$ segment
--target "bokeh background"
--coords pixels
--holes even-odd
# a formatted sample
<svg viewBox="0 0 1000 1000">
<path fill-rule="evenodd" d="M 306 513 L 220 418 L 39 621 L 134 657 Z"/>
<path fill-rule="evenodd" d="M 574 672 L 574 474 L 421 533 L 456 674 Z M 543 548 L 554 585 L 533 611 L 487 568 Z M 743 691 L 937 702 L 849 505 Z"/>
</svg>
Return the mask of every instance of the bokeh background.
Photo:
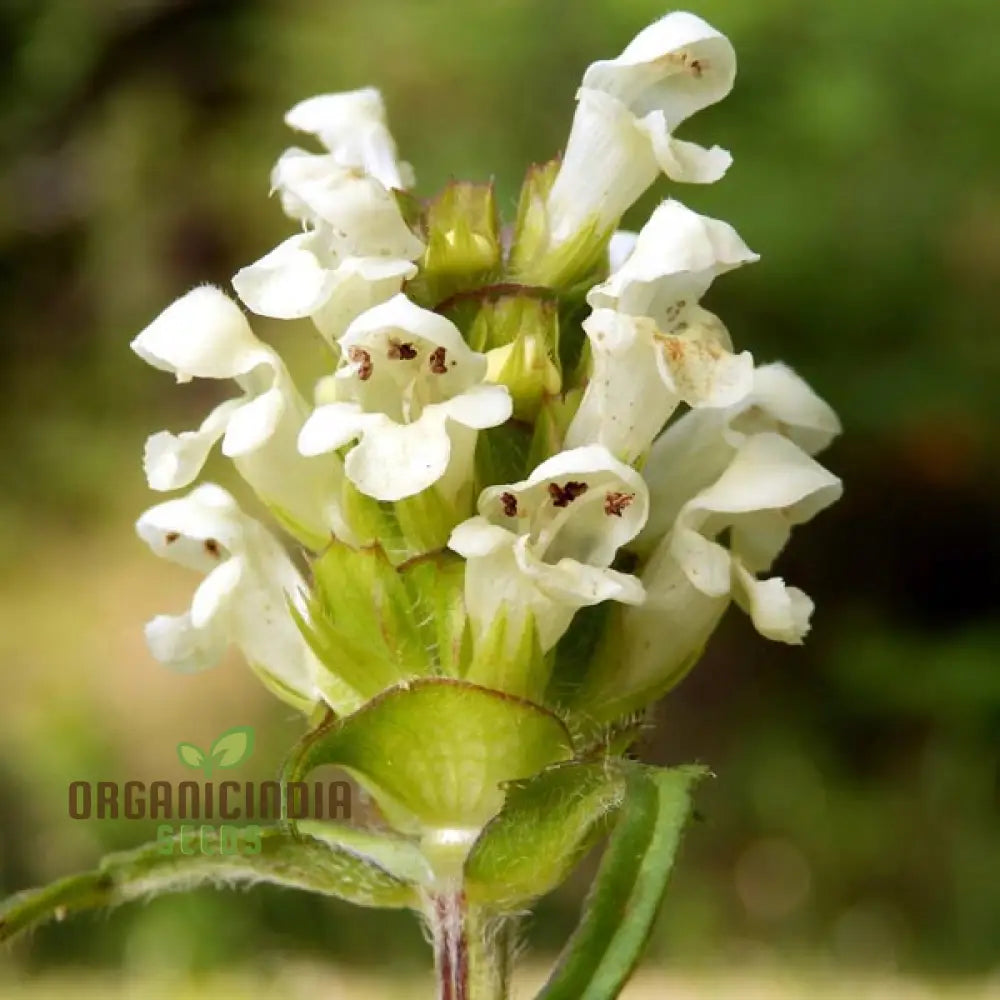
<svg viewBox="0 0 1000 1000">
<path fill-rule="evenodd" d="M 957 983 L 972 996 L 1000 992 L 1000 488 L 996 472 L 1000 399 L 1000 10 L 993 0 L 875 0 L 857 4 L 794 0 L 693 0 L 689 6 L 733 38 L 741 63 L 735 94 L 685 125 L 684 136 L 731 148 L 736 164 L 720 185 L 670 191 L 695 209 L 733 222 L 763 261 L 717 282 L 708 302 L 758 360 L 789 360 L 841 413 L 846 433 L 824 459 L 847 483 L 844 501 L 797 534 L 779 569 L 817 600 L 813 634 L 801 650 L 765 643 L 739 615 L 727 620 L 701 665 L 661 707 L 642 749 L 649 760 L 710 762 L 719 778 L 705 791 L 650 952 L 671 970 L 768 972 L 776 994 L 787 970 L 809 969 L 833 982 L 872 975 L 895 997 L 919 983 Z M 93 864 L 102 851 L 136 845 L 152 833 L 140 822 L 69 821 L 64 797 L 69 780 L 180 777 L 174 747 L 243 723 L 258 729 L 253 778 L 270 777 L 301 724 L 267 698 L 236 661 L 202 677 L 173 677 L 149 659 L 140 626 L 152 613 L 186 607 L 191 578 L 149 557 L 130 524 L 149 502 L 138 459 L 147 432 L 192 426 L 224 389 L 202 384 L 180 390 L 130 354 L 128 340 L 173 298 L 202 280 L 221 283 L 288 234 L 288 224 L 267 194 L 269 165 L 290 141 L 281 113 L 303 96 L 375 83 L 383 89 L 402 154 L 415 164 L 422 195 L 452 178 L 495 178 L 502 207 L 511 211 L 526 164 L 548 158 L 565 142 L 576 84 L 589 61 L 613 54 L 664 9 L 662 0 L 1 0 L 0 5 L 0 565 L 0 895 Z M 0 993 L 56 972 L 167 977 L 178 989 L 221 968 L 250 969 L 250 982 L 301 964 L 425 976 L 422 935 L 409 917 L 367 913 L 293 894 L 260 890 L 173 898 L 47 929 L 0 958 Z M 581 876 L 542 905 L 526 936 L 541 959 L 569 932 L 586 878 Z M 315 348 L 307 327 L 256 327 L 307 365 Z M 664 184 L 628 217 L 635 226 L 669 189 Z M 820 996 L 819 988 L 797 986 L 786 995 Z"/>
</svg>

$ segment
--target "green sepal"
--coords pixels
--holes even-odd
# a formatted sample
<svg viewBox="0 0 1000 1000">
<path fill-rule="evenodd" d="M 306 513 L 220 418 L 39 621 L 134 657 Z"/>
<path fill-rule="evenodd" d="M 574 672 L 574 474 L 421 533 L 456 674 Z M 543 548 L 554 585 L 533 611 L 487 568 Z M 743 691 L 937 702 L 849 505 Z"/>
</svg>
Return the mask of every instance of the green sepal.
<svg viewBox="0 0 1000 1000">
<path fill-rule="evenodd" d="M 529 168 L 521 190 L 514 236 L 508 267 L 516 281 L 556 289 L 571 295 L 598 282 L 607 272 L 607 251 L 613 229 L 601 229 L 597 218 L 558 246 L 551 246 L 547 208 L 547 201 L 561 164 L 558 159 Z"/>
<path fill-rule="evenodd" d="M 528 470 L 534 469 L 537 465 L 561 451 L 567 430 L 580 405 L 583 393 L 583 389 L 573 389 L 556 396 L 551 396 L 544 399 L 535 419 L 526 465 Z"/>
<path fill-rule="evenodd" d="M 457 293 L 483 285 L 496 278 L 501 271 L 502 255 L 499 217 L 492 183 L 452 182 L 427 203 L 422 226 L 426 247 L 418 275 L 406 284 L 407 294 L 420 305 L 434 307 Z"/>
<path fill-rule="evenodd" d="M 516 910 L 560 885 L 591 846 L 605 833 L 624 796 L 625 780 L 617 761 L 559 764 L 524 782 L 511 785 L 502 811 L 487 824 L 472 848 L 465 865 L 466 895 L 474 904 L 488 904 L 502 910 Z"/>
<path fill-rule="evenodd" d="M 530 614 L 512 623 L 509 617 L 507 607 L 503 606 L 493 619 L 488 630 L 475 642 L 471 661 L 464 676 L 472 683 L 537 702 L 542 702 L 549 676 L 549 661 L 542 652 L 534 616 Z M 511 630 L 516 630 L 517 634 L 512 636 Z"/>
<path fill-rule="evenodd" d="M 296 620 L 310 646 L 329 671 L 366 699 L 405 679 L 426 675 L 433 670 L 433 661 L 414 613 L 412 597 L 401 576 L 380 547 L 355 549 L 335 539 L 313 563 L 313 587 L 308 609 L 308 618 L 296 614 Z"/>
<path fill-rule="evenodd" d="M 474 829 L 488 821 L 504 803 L 504 783 L 531 776 L 554 763 L 572 758 L 572 746 L 568 731 L 556 716 L 533 703 L 461 681 L 446 679 L 423 679 L 384 692 L 351 716 L 333 721 L 307 734 L 292 754 L 284 775 L 286 781 L 301 781 L 316 767 L 330 764 L 348 768 L 369 791 L 391 821 L 405 832 L 421 832 L 436 828 Z"/>
<path fill-rule="evenodd" d="M 42 888 L 20 892 L 0 905 L 0 943 L 49 919 L 62 919 L 69 913 L 119 904 L 163 893 L 188 890 L 203 885 L 227 886 L 270 883 L 337 897 L 358 905 L 393 908 L 419 905 L 419 895 L 415 883 L 391 873 L 381 864 L 353 846 L 339 846 L 277 828 L 258 828 L 257 853 L 248 853 L 249 828 L 243 828 L 243 852 L 223 855 L 219 832 L 205 828 L 196 835 L 196 853 L 182 853 L 182 848 L 192 849 L 191 838 L 183 834 L 159 840 L 132 851 L 109 854 L 94 871 L 70 876 Z"/>
<path fill-rule="evenodd" d="M 487 381 L 507 386 L 512 397 L 514 418 L 523 421 L 533 421 L 544 399 L 561 392 L 562 382 L 559 360 L 559 327 L 557 303 L 550 298 L 528 293 L 506 294 L 484 301 L 472 324 L 468 337 L 470 345 L 474 350 L 486 353 L 488 365 Z"/>
<path fill-rule="evenodd" d="M 433 485 L 419 493 L 391 504 L 405 549 L 414 556 L 446 547 L 452 530 L 457 524 L 471 514 L 471 482 L 466 492 L 470 496 L 459 498 L 461 502 L 457 505 L 451 502 Z"/>
<path fill-rule="evenodd" d="M 627 784 L 619 815 L 585 904 L 582 918 L 562 953 L 554 972 L 535 1000 L 612 1000 L 618 996 L 639 960 L 652 929 L 680 841 L 681 833 L 691 811 L 691 790 L 709 772 L 703 767 L 695 766 L 661 769 L 628 762 L 620 763 Z"/>
<path fill-rule="evenodd" d="M 465 673 L 471 658 L 472 642 L 464 598 L 465 560 L 449 550 L 441 550 L 414 559 L 399 567 L 399 572 L 411 597 L 411 609 L 417 626 L 421 632 L 425 649 L 429 651 L 436 672 L 445 676 L 462 677 Z"/>
</svg>

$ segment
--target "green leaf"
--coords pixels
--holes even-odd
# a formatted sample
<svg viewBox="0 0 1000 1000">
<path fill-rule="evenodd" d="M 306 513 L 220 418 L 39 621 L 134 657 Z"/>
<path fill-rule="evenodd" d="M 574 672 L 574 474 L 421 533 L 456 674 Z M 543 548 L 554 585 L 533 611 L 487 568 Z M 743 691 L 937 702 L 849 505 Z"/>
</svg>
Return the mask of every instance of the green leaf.
<svg viewBox="0 0 1000 1000">
<path fill-rule="evenodd" d="M 203 768 L 208 756 L 199 748 L 195 745 L 190 743 L 183 742 L 177 745 L 177 750 L 179 758 L 184 765 L 191 768 L 199 770 Z"/>
<path fill-rule="evenodd" d="M 562 954 L 554 972 L 535 1000 L 611 1000 L 617 998 L 640 958 L 651 931 L 689 812 L 691 787 L 708 772 L 700 766 L 658 769 L 636 764 L 625 764 L 626 792 L 619 819 L 586 902 L 582 919 Z"/>
<path fill-rule="evenodd" d="M 472 903 L 489 904 L 512 911 L 559 886 L 590 847 L 599 839 L 622 801 L 626 784 L 621 770 L 612 760 L 584 764 L 572 763 L 556 765 L 531 779 L 510 788 L 502 811 L 486 825 L 473 847 L 465 864 L 467 895 Z"/>
<path fill-rule="evenodd" d="M 351 716 L 325 724 L 307 735 L 293 754 L 285 774 L 286 781 L 301 781 L 315 768 L 329 763 L 352 770 L 394 822 L 410 829 L 477 827 L 497 813 L 504 800 L 503 783 L 534 775 L 548 765 L 572 757 L 571 739 L 561 720 L 536 704 L 460 681 L 442 678 L 421 680 L 386 691 Z"/>
<path fill-rule="evenodd" d="M 252 727 L 246 726 L 240 726 L 231 728 L 219 736 L 213 744 L 210 753 L 214 766 L 221 768 L 230 768 L 235 767 L 251 755 L 254 745 L 254 733 Z"/>
<path fill-rule="evenodd" d="M 357 905 L 391 908 L 419 905 L 417 888 L 411 881 L 389 872 L 383 865 L 357 848 L 363 845 L 338 845 L 275 828 L 241 828 L 241 851 L 224 855 L 227 845 L 218 832 L 205 827 L 194 835 L 168 836 L 133 851 L 107 855 L 95 871 L 71 876 L 43 888 L 18 893 L 0 905 L 0 943 L 48 919 L 60 919 L 72 912 L 118 904 L 162 893 L 187 890 L 201 885 L 232 886 L 265 882 L 341 898 Z"/>
<path fill-rule="evenodd" d="M 393 876 L 405 882 L 421 885 L 429 883 L 432 875 L 427 860 L 416 842 L 381 830 L 376 831 L 344 824 L 317 820 L 303 820 L 298 823 L 298 831 L 337 848 L 345 848 L 369 857 Z"/>
</svg>

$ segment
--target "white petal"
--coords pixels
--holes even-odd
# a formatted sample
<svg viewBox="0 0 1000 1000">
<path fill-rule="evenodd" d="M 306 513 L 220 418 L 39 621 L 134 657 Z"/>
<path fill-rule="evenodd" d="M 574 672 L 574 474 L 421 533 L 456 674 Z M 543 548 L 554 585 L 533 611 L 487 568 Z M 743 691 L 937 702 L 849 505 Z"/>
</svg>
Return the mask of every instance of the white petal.
<svg viewBox="0 0 1000 1000">
<path fill-rule="evenodd" d="M 450 321 L 439 314 L 416 305 L 404 294 L 399 293 L 385 302 L 367 310 L 353 321 L 341 341 L 341 346 L 345 348 L 362 343 L 373 334 L 389 331 L 399 331 L 445 349 L 452 358 L 463 358 L 476 355 L 469 348 L 457 327 Z"/>
<path fill-rule="evenodd" d="M 287 402 L 284 391 L 274 387 L 241 406 L 230 416 L 223 443 L 223 453 L 229 457 L 239 457 L 261 448 L 273 435 L 286 408 Z"/>
<path fill-rule="evenodd" d="M 174 302 L 133 340 L 132 349 L 149 364 L 175 374 L 180 383 L 195 377 L 230 378 L 247 374 L 259 365 L 271 363 L 272 354 L 254 335 L 238 306 L 218 289 L 211 286 L 203 286 L 193 290 Z"/>
<path fill-rule="evenodd" d="M 604 91 L 627 104 L 639 115 L 655 109 L 663 112 L 671 130 L 694 113 L 724 98 L 732 89 L 736 67 L 735 52 L 727 39 L 700 18 L 686 12 L 675 12 L 665 16 L 639 33 L 617 58 L 593 63 L 584 74 L 583 86 Z"/>
<path fill-rule="evenodd" d="M 475 516 L 461 523 L 454 528 L 448 542 L 449 548 L 468 559 L 487 555 L 505 546 L 511 546 L 516 538 L 513 533 L 491 523 L 481 516 Z"/>
<path fill-rule="evenodd" d="M 214 620 L 220 620 L 230 609 L 233 602 L 239 599 L 237 591 L 244 576 L 244 563 L 241 557 L 233 557 L 225 561 L 210 572 L 195 591 L 190 612 L 191 623 L 196 628 L 205 628 Z"/>
<path fill-rule="evenodd" d="M 312 319 L 320 333 L 331 344 L 343 336 L 351 323 L 365 311 L 390 299 L 400 291 L 403 283 L 417 274 L 417 266 L 408 260 L 376 257 L 348 257 L 337 266 L 328 298 L 313 312 Z"/>
<path fill-rule="evenodd" d="M 757 630 L 767 638 L 791 644 L 800 644 L 809 630 L 814 605 L 810 598 L 798 588 L 786 586 L 780 577 L 759 581 L 736 560 L 734 567 L 734 593 L 737 600 L 749 614 Z"/>
<path fill-rule="evenodd" d="M 286 212 L 313 224 L 326 224 L 334 239 L 334 249 L 339 256 L 377 256 L 415 260 L 423 254 L 424 245 L 407 226 L 395 200 L 382 184 L 372 177 L 338 163 L 334 155 L 318 156 L 291 149 L 280 158 L 272 173 L 272 187 L 280 192 Z"/>
<path fill-rule="evenodd" d="M 356 403 L 336 402 L 317 407 L 304 424 L 298 438 L 298 451 L 305 456 L 314 456 L 328 453 L 342 447 L 362 434 L 371 422 Z"/>
<path fill-rule="evenodd" d="M 483 429 L 500 425 L 507 421 L 512 413 L 512 401 L 507 386 L 479 384 L 472 387 L 442 404 L 449 418 L 470 428 Z"/>
<path fill-rule="evenodd" d="M 332 268 L 324 266 L 314 249 L 317 240 L 316 233 L 303 233 L 287 239 L 255 263 L 239 270 L 232 280 L 233 288 L 249 309 L 260 315 L 283 319 L 290 319 L 308 316 L 320 309 L 329 298 L 336 279 Z"/>
<path fill-rule="evenodd" d="M 683 183 L 711 184 L 721 179 L 732 164 L 732 156 L 726 149 L 716 146 L 707 149 L 697 144 L 676 139 L 666 129 L 663 115 L 659 112 L 652 112 L 639 122 L 639 126 L 648 136 L 658 165 L 665 175 L 672 180 Z"/>
<path fill-rule="evenodd" d="M 655 324 L 650 320 L 623 315 L 609 309 L 598 309 L 584 323 L 594 361 L 594 369 L 579 407 L 567 431 L 565 445 L 570 449 L 592 443 L 600 444 L 624 461 L 632 462 L 647 449 L 680 401 L 680 395 L 665 385 L 658 362 L 660 348 L 657 342 Z"/>
<path fill-rule="evenodd" d="M 734 429 L 745 433 L 763 429 L 775 429 L 789 438 L 812 456 L 822 450 L 841 432 L 841 424 L 832 408 L 823 400 L 786 364 L 772 363 L 757 368 L 754 374 L 753 392 L 741 412 L 733 414 L 732 425 Z M 761 424 L 760 417 L 766 420 Z"/>
<path fill-rule="evenodd" d="M 632 254 L 605 282 L 594 287 L 587 297 L 592 307 L 617 309 L 628 314 L 651 316 L 668 333 L 667 312 L 681 303 L 682 308 L 701 299 L 715 278 L 732 269 L 759 259 L 745 244 L 733 228 L 724 222 L 697 214 L 673 199 L 660 204 L 639 233 Z"/>
<path fill-rule="evenodd" d="M 548 198 L 547 207 L 551 243 L 558 245 L 570 239 L 591 225 L 596 225 L 598 232 L 612 228 L 626 211 L 656 179 L 660 171 L 648 132 L 623 103 L 599 91 L 583 87 L 577 93 L 578 103 L 561 166 Z"/>
<path fill-rule="evenodd" d="M 285 122 L 294 129 L 316 135 L 343 166 L 359 168 L 372 175 L 388 188 L 406 188 L 413 183 L 406 166 L 398 162 L 395 144 L 387 127 L 385 107 L 379 91 L 370 87 L 350 92 L 320 95 L 300 102 L 285 115 Z"/>
<path fill-rule="evenodd" d="M 451 443 L 446 427 L 446 411 L 441 407 L 432 406 L 426 408 L 418 420 L 411 424 L 398 424 L 380 414 L 365 414 L 369 419 L 363 435 L 359 442 L 348 454 L 345 461 L 345 473 L 362 493 L 382 501 L 397 501 L 421 492 L 439 480 L 447 469 L 451 452 Z"/>
<path fill-rule="evenodd" d="M 137 533 L 157 555 L 199 571 L 208 573 L 239 546 L 242 535 L 240 524 L 241 513 L 234 500 L 225 490 L 213 484 L 203 484 L 186 496 L 168 501 L 150 508 L 141 515 L 136 525 Z"/>
<path fill-rule="evenodd" d="M 612 234 L 608 247 L 608 264 L 609 272 L 613 274 L 623 266 L 635 248 L 638 238 L 638 233 L 628 230 L 617 230 Z"/>
<path fill-rule="evenodd" d="M 196 431 L 186 431 L 177 435 L 164 431 L 152 435 L 147 440 L 144 453 L 144 469 L 149 487 L 158 491 L 168 491 L 189 485 L 199 474 L 211 449 L 225 432 L 231 414 L 245 404 L 243 399 L 233 399 L 223 403 L 214 409 Z"/>
<path fill-rule="evenodd" d="M 178 616 L 160 615 L 148 622 L 145 628 L 145 637 L 151 653 L 155 659 L 178 672 L 187 674 L 196 673 L 215 666 L 221 658 L 229 643 L 225 633 L 213 628 L 197 628 L 192 625 L 189 614 Z"/>
</svg>

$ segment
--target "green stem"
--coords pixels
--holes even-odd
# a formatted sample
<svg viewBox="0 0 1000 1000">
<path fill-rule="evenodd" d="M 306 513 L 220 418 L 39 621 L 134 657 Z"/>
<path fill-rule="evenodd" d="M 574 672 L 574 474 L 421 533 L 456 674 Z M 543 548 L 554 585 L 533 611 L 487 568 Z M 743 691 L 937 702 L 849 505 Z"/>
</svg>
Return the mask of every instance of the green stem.
<svg viewBox="0 0 1000 1000">
<path fill-rule="evenodd" d="M 427 914 L 431 926 L 439 1000 L 508 1000 L 512 934 L 504 923 L 492 921 L 487 913 L 480 908 L 469 906 L 464 892 L 457 889 L 433 894 L 428 901 Z"/>
</svg>

